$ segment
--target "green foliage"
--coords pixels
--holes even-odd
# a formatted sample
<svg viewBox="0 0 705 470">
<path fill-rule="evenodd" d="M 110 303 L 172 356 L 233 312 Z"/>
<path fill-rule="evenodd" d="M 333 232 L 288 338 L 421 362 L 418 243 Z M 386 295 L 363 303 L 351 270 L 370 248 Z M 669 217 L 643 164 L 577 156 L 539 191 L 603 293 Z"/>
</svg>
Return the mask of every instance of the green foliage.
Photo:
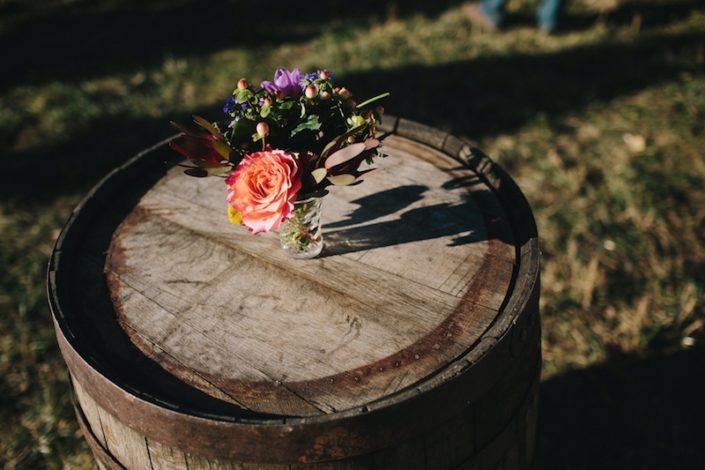
<svg viewBox="0 0 705 470">
<path fill-rule="evenodd" d="M 294 137 L 303 131 L 309 130 L 310 131 L 317 131 L 320 129 L 321 125 L 318 115 L 310 115 L 307 119 L 301 122 L 295 127 L 291 131 L 289 136 Z"/>
</svg>

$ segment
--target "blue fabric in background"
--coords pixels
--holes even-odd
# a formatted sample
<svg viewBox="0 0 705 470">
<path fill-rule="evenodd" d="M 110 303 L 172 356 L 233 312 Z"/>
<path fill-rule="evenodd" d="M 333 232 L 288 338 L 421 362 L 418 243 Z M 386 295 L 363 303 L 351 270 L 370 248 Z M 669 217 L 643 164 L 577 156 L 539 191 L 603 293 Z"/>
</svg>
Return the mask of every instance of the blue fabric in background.
<svg viewBox="0 0 705 470">
<path fill-rule="evenodd" d="M 557 23 L 557 16 L 562 4 L 562 0 L 542 0 L 536 12 L 538 26 L 542 29 L 550 32 L 555 30 Z M 482 11 L 492 23 L 498 26 L 502 23 L 504 16 L 504 11 L 506 0 L 481 0 L 481 7 Z"/>
</svg>

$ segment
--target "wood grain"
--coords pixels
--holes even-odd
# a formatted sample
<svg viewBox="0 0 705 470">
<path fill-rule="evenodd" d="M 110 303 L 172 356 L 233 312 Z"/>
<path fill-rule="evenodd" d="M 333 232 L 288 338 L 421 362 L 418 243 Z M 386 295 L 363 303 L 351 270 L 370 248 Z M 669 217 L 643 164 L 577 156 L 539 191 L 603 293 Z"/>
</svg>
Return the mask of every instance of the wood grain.
<svg viewBox="0 0 705 470">
<path fill-rule="evenodd" d="M 98 441 L 103 447 L 107 448 L 106 440 L 99 414 L 99 407 L 90 395 L 85 392 L 82 385 L 72 380 L 72 386 L 75 399 L 77 401 L 81 404 L 81 408 L 92 433 Z"/>
<path fill-rule="evenodd" d="M 150 469 L 152 466 L 145 436 L 142 435 L 121 423 L 117 418 L 99 408 L 99 415 L 106 441 L 106 450 L 111 454 L 118 457 L 121 463 L 128 469 Z"/>
<path fill-rule="evenodd" d="M 525 367 L 523 365 L 502 380 L 507 383 L 514 379 L 520 384 L 512 392 L 520 391 L 521 399 L 508 405 L 507 421 L 501 424 L 485 422 L 475 414 L 474 410 L 486 407 L 486 403 L 477 403 L 469 406 L 465 412 L 436 428 L 429 429 L 426 433 L 371 453 L 343 460 L 310 464 L 275 464 L 242 462 L 236 459 L 213 459 L 187 453 L 180 449 L 169 447 L 147 438 L 139 439 L 128 437 L 129 444 L 98 449 L 99 463 L 107 468 L 218 470 L 324 470 L 423 469 L 446 470 L 461 468 L 498 468 L 518 470 L 527 470 L 532 463 L 533 442 L 527 442 L 526 438 L 535 428 L 536 398 L 539 382 L 539 375 L 536 367 Z M 108 435 L 123 436 L 134 436 L 135 432 L 96 404 L 97 411 L 104 417 Z M 487 426 L 492 426 L 491 438 L 477 449 L 475 445 L 477 430 Z M 487 399 L 504 399 L 508 388 L 501 386 L 487 395 Z M 133 453 L 143 456 L 146 450 L 149 461 L 136 459 Z M 82 392 L 80 396 L 87 405 L 91 400 Z M 80 416 L 85 416 L 81 408 Z"/>
<path fill-rule="evenodd" d="M 387 139 L 387 156 L 361 186 L 333 189 L 324 201 L 325 251 L 320 259 L 305 261 L 289 259 L 278 247 L 277 235 L 251 236 L 243 228 L 230 225 L 224 216 L 224 186 L 216 179 L 192 179 L 176 168 L 149 191 L 115 232 L 106 263 L 108 282 L 121 326 L 140 349 L 174 375 L 213 396 L 256 411 L 295 416 L 311 416 L 363 405 L 412 385 L 459 356 L 488 328 L 504 301 L 513 275 L 515 249 L 500 205 L 473 174 L 439 152 L 399 137 Z"/>
<path fill-rule="evenodd" d="M 397 134 L 386 141 L 390 155 L 361 187 L 337 188 L 325 199 L 326 249 L 321 258 L 302 262 L 283 258 L 274 236 L 254 237 L 229 225 L 223 215 L 224 189 L 207 180 L 186 179 L 177 171 L 167 172 L 163 162 L 175 159 L 162 142 L 111 172 L 78 206 L 58 240 L 49 264 L 48 291 L 59 346 L 74 382 L 76 415 L 100 468 L 266 469 L 270 470 L 415 468 L 530 469 L 535 445 L 540 348 L 538 250 L 536 227 L 528 204 L 513 180 L 484 153 L 452 135 L 403 119 L 385 118 L 387 129 Z"/>
</svg>

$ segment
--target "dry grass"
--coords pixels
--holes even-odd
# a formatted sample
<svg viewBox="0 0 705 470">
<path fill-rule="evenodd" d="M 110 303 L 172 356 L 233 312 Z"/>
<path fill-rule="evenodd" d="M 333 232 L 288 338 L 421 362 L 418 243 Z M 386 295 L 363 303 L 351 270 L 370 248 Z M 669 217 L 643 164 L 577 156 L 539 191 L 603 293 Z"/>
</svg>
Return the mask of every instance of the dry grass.
<svg viewBox="0 0 705 470">
<path fill-rule="evenodd" d="M 77 200 L 101 174 L 132 153 L 169 133 L 168 119 L 180 119 L 195 110 L 217 118 L 217 107 L 243 73 L 256 83 L 277 66 L 312 68 L 325 65 L 365 94 L 393 87 L 389 110 L 472 138 L 511 172 L 525 192 L 536 214 L 543 249 L 542 298 L 545 379 L 572 377 L 569 372 L 614 363 L 615 359 L 664 356 L 705 343 L 705 106 L 705 12 L 693 3 L 681 2 L 684 8 L 651 12 L 651 3 L 586 0 L 571 5 L 574 29 L 554 37 L 543 36 L 521 21 L 505 33 L 481 34 L 468 26 L 457 5 L 429 13 L 426 5 L 402 3 L 393 16 L 385 7 L 329 22 L 304 18 L 281 25 L 286 39 L 272 39 L 267 28 L 254 23 L 252 36 L 211 44 L 202 28 L 192 34 L 199 50 L 164 47 L 163 53 L 119 62 L 120 57 L 92 57 L 90 66 L 43 73 L 42 66 L 19 68 L 0 89 L 0 236 L 0 395 L 0 464 L 7 468 L 88 468 L 91 460 L 73 419 L 64 367 L 55 343 L 43 287 L 44 268 L 55 236 Z M 0 36 L 8 36 L 46 20 L 77 22 L 97 8 L 81 2 L 56 2 L 46 9 L 3 1 L 0 6 L 11 12 L 0 19 Z M 519 18 L 532 16 L 531 2 L 514 0 L 509 7 Z M 130 2 L 109 2 L 99 14 L 108 13 L 143 8 Z M 19 51 L 31 55 L 32 45 L 15 44 Z M 170 4 L 156 2 L 154 7 L 168 13 Z M 177 1 L 174 10 L 192 4 Z"/>
</svg>

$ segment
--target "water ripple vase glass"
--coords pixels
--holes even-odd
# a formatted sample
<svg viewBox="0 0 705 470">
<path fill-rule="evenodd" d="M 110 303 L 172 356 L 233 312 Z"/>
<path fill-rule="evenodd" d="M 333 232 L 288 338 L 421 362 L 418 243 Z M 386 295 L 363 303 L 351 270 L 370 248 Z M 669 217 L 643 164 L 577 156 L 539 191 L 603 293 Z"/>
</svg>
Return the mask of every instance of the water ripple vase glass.
<svg viewBox="0 0 705 470">
<path fill-rule="evenodd" d="M 286 221 L 282 222 L 279 231 L 282 249 L 291 257 L 299 259 L 306 259 L 313 258 L 320 254 L 323 248 L 323 241 L 321 225 L 321 198 L 315 197 L 294 202 L 294 206 L 293 217 Z"/>
</svg>

